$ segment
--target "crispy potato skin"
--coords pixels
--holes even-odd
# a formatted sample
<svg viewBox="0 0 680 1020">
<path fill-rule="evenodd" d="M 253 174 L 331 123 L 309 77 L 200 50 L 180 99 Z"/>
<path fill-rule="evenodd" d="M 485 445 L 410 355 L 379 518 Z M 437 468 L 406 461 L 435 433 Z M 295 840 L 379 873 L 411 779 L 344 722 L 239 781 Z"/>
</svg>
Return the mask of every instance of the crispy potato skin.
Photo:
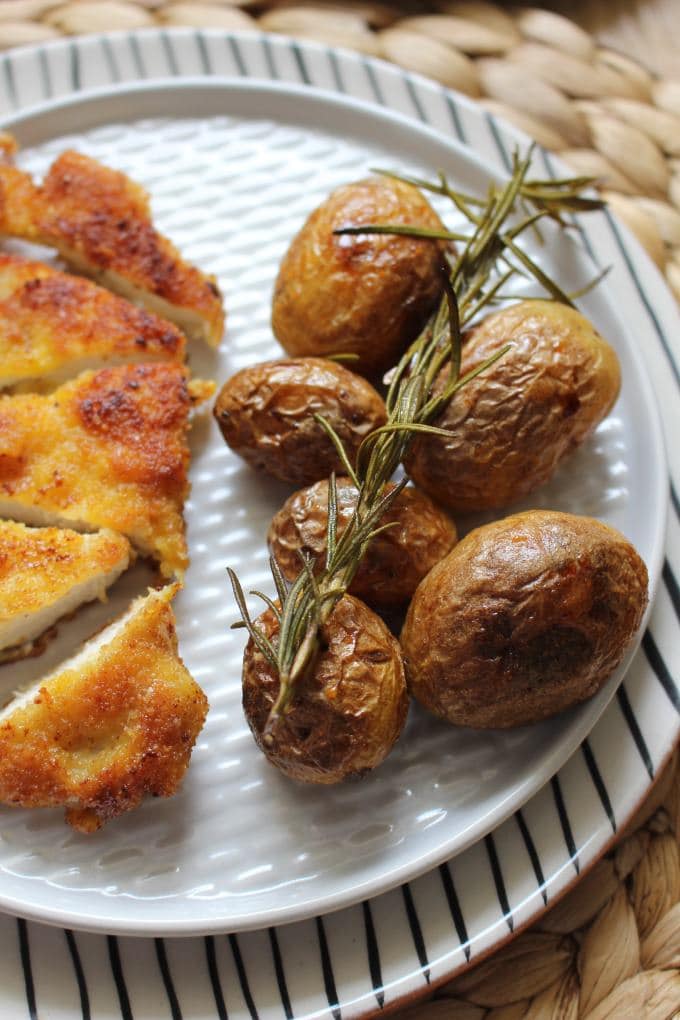
<svg viewBox="0 0 680 1020">
<path fill-rule="evenodd" d="M 405 347 L 413 340 L 441 292 L 442 245 L 436 241 L 384 235 L 333 235 L 334 229 L 371 224 L 407 224 L 443 231 L 444 225 L 417 188 L 379 176 L 338 188 L 312 213 L 292 243 L 281 264 L 274 291 L 272 321 L 275 336 L 290 355 L 325 355 L 348 351 L 360 356 L 353 368 L 371 379 L 395 364 Z"/>
<path fill-rule="evenodd" d="M 328 435 L 314 419 L 314 413 L 323 416 L 339 434 L 352 463 L 364 436 L 386 422 L 385 405 L 378 393 L 367 381 L 340 365 L 322 358 L 296 358 L 261 363 L 238 372 L 224 384 L 216 400 L 214 413 L 223 436 L 229 447 L 256 469 L 296 486 L 307 485 L 335 471 L 342 471 L 342 464 Z"/>
<path fill-rule="evenodd" d="M 648 600 L 646 567 L 632 545 L 614 529 L 594 519 L 550 511 L 529 511 L 486 525 L 470 533 L 421 583 L 411 604 L 401 636 L 412 695 L 428 709 L 453 724 L 485 728 L 507 728 L 541 720 L 586 699 L 598 691 L 619 664 L 630 641 L 639 626 Z"/>
<path fill-rule="evenodd" d="M 423 493 L 412 487 L 407 487 L 398 495 L 379 523 L 394 525 L 374 538 L 368 549 L 349 591 L 372 607 L 385 608 L 403 606 L 409 601 L 418 585 L 433 565 L 445 556 L 455 544 L 457 537 L 454 522 Z M 313 558 L 317 570 L 321 570 L 325 563 L 328 516 L 328 480 L 323 480 L 293 494 L 273 519 L 268 534 L 269 547 L 287 580 L 295 580 L 301 569 L 300 551 Z M 337 478 L 338 534 L 347 526 L 356 506 L 357 493 L 349 478 Z M 397 487 L 391 483 L 386 488 L 390 490 Z"/>
<path fill-rule="evenodd" d="M 493 365 L 465 386 L 454 398 L 435 424 L 453 432 L 450 438 L 417 435 L 406 454 L 405 469 L 417 485 L 450 510 L 464 512 L 502 507 L 536 489 L 550 478 L 563 458 L 585 441 L 611 409 L 620 390 L 620 370 L 615 352 L 578 311 L 555 302 L 527 300 L 491 315 L 470 331 L 462 356 L 462 374 L 473 370 L 509 343 L 512 347 Z M 435 388 L 443 386 L 443 372 Z"/>
<path fill-rule="evenodd" d="M 381 620 L 365 604 L 350 596 L 345 596 L 339 602 L 321 632 L 324 647 L 313 670 L 297 692 L 286 714 L 275 729 L 273 747 L 262 741 L 264 728 L 279 688 L 278 678 L 267 661 L 250 640 L 245 650 L 243 670 L 243 703 L 245 714 L 257 743 L 270 762 L 291 778 L 308 783 L 331 784 L 362 775 L 382 762 L 402 731 L 408 706 L 404 669 L 399 645 Z M 275 636 L 278 624 L 271 610 L 267 610 L 256 623 L 270 639 Z"/>
</svg>

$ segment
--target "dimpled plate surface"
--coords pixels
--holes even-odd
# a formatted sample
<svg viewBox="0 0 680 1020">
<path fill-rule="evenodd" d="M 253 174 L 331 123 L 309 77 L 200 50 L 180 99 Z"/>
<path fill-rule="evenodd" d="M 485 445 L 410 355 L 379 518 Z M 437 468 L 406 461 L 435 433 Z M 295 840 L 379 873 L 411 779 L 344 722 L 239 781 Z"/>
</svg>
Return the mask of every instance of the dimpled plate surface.
<svg viewBox="0 0 680 1020">
<path fill-rule="evenodd" d="M 207 692 L 212 707 L 181 792 L 172 800 L 151 802 L 90 838 L 71 833 L 58 812 L 0 811 L 0 898 L 7 908 L 36 917 L 92 929 L 160 934 L 260 927 L 342 906 L 394 885 L 453 855 L 493 828 L 549 779 L 587 734 L 613 692 L 614 683 L 587 705 L 539 726 L 502 733 L 458 732 L 413 709 L 404 736 L 387 762 L 363 782 L 322 789 L 291 784 L 269 766 L 252 741 L 240 707 L 240 669 L 244 632 L 229 630 L 237 615 L 225 572 L 228 565 L 237 571 L 245 589 L 271 590 L 264 539 L 269 520 L 288 493 L 286 487 L 255 475 L 226 448 L 209 413 L 197 414 L 192 433 L 192 494 L 187 510 L 191 567 L 176 606 L 181 652 L 191 672 Z M 189 259 L 218 276 L 228 311 L 227 336 L 218 355 L 194 345 L 190 356 L 194 373 L 223 381 L 240 367 L 281 354 L 269 328 L 271 290 L 280 256 L 308 213 L 336 186 L 366 174 L 374 165 L 430 175 L 442 165 L 456 184 L 482 193 L 491 174 L 461 147 L 379 112 L 280 86 L 249 85 L 194 86 L 192 117 L 180 103 L 192 86 L 175 93 L 168 87 L 128 92 L 126 109 L 142 111 L 138 120 L 122 114 L 121 98 L 102 96 L 59 114 L 18 123 L 16 131 L 26 142 L 19 163 L 39 176 L 62 149 L 72 146 L 130 174 L 150 191 L 155 221 Z M 657 579 L 664 514 L 664 472 L 658 424 L 644 373 L 605 284 L 581 301 L 581 308 L 614 343 L 622 360 L 624 385 L 620 402 L 593 438 L 526 506 L 554 507 L 601 517 L 625 532 L 636 544 Z M 91 607 L 65 626 L 45 656 L 12 669 L 4 683 L 13 687 L 44 671 L 123 606 L 146 581 L 139 568 L 116 587 L 108 606 Z M 569 289 L 582 285 L 594 272 L 581 243 L 547 231 L 545 246 L 532 245 L 536 258 Z M 458 220 L 440 207 L 454 228 Z"/>
</svg>

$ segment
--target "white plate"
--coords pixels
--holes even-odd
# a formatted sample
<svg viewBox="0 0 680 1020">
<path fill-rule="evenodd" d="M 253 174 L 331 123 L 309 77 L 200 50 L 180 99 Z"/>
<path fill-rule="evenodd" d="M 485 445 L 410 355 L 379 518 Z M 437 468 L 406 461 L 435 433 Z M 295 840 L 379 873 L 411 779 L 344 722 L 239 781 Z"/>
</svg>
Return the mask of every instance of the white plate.
<svg viewBox="0 0 680 1020">
<path fill-rule="evenodd" d="M 153 803 L 89 840 L 69 834 L 56 815 L 3 812 L 0 827 L 0 895 L 6 910 L 76 927 L 159 935 L 259 927 L 340 907 L 421 873 L 487 833 L 545 782 L 583 739 L 615 688 L 561 720 L 505 736 L 461 734 L 415 713 L 407 734 L 387 764 L 364 783 L 321 793 L 287 784 L 261 759 L 248 734 L 239 707 L 240 638 L 226 629 L 236 613 L 223 577 L 226 563 L 236 566 L 248 587 L 265 585 L 264 530 L 284 491 L 256 479 L 223 447 L 214 427 L 195 429 L 189 533 L 193 563 L 178 610 L 183 654 L 214 706 L 182 793 L 172 801 Z M 430 120 L 435 130 L 341 97 L 257 82 L 191 81 L 103 94 L 21 117 L 15 129 L 28 147 L 24 164 L 38 170 L 69 143 L 130 172 L 150 188 L 158 223 L 193 259 L 221 275 L 230 311 L 229 343 L 217 365 L 206 352 L 195 352 L 194 369 L 225 377 L 242 365 L 276 353 L 267 327 L 269 292 L 276 262 L 303 217 L 333 186 L 379 164 L 432 171 L 442 165 L 465 188 L 481 188 L 490 170 L 501 170 L 510 139 L 473 106 L 434 86 L 356 56 L 261 38 L 180 32 L 143 34 L 56 44 L 3 58 L 5 96 L 23 106 L 46 98 L 46 88 L 66 92 L 144 73 L 276 75 L 387 102 L 398 112 Z M 351 1015 L 443 975 L 529 917 L 573 876 L 574 860 L 590 861 L 639 798 L 677 733 L 677 718 L 666 710 L 671 697 L 673 588 L 669 573 L 646 639 L 647 658 L 637 655 L 625 687 L 579 754 L 519 814 L 440 870 L 394 892 L 331 917 L 218 943 L 183 940 L 172 944 L 170 973 L 162 942 L 108 943 L 108 963 L 96 936 L 69 939 L 33 926 L 19 932 L 41 942 L 42 988 L 66 985 L 89 967 L 121 979 L 117 950 L 123 947 L 123 972 L 137 995 L 150 979 L 149 953 L 155 980 L 182 982 L 193 982 L 191 1008 L 198 1017 L 199 986 L 219 1004 L 215 981 L 226 982 L 229 1016 L 248 1006 L 248 967 L 257 968 L 259 1012 L 278 1016 L 289 1001 L 297 1016 L 339 999 Z M 585 240 L 601 262 L 615 265 L 608 283 L 582 305 L 619 349 L 625 382 L 621 401 L 596 438 L 533 503 L 601 515 L 632 537 L 657 579 L 661 560 L 666 481 L 654 401 L 638 350 L 639 345 L 669 415 L 678 403 L 664 342 L 677 324 L 674 305 L 636 247 L 603 215 L 581 219 Z M 569 287 L 593 272 L 581 244 L 561 241 L 541 256 Z M 454 129 L 473 145 L 484 164 L 440 133 Z M 59 969 L 60 951 L 80 966 Z M 61 644 L 74 638 L 74 628 L 63 628 Z M 97 611 L 79 621 L 92 627 Z"/>
<path fill-rule="evenodd" d="M 139 933 L 191 933 L 259 927 L 340 907 L 404 881 L 460 851 L 501 822 L 549 779 L 588 733 L 614 690 L 616 680 L 585 706 L 541 725 L 505 732 L 458 731 L 413 708 L 405 734 L 385 765 L 361 782 L 328 789 L 293 785 L 269 766 L 252 741 L 240 707 L 240 664 L 245 636 L 228 628 L 237 615 L 226 577 L 226 566 L 235 567 L 246 589 L 272 590 L 264 539 L 268 523 L 287 491 L 257 476 L 225 447 L 215 423 L 208 418 L 193 429 L 192 497 L 187 512 L 191 567 L 176 606 L 181 651 L 189 669 L 207 691 L 212 709 L 179 797 L 149 804 L 91 838 L 64 829 L 60 813 L 2 811 L 0 818 L 0 896 L 11 908 L 70 925 Z M 184 82 L 144 86 L 58 103 L 11 124 L 22 144 L 21 164 L 40 176 L 56 153 L 73 146 L 125 171 L 149 188 L 157 223 L 190 258 L 218 275 L 229 311 L 228 336 L 219 357 L 197 348 L 190 353 L 194 372 L 225 380 L 237 369 L 281 353 L 268 328 L 273 280 L 281 254 L 306 215 L 337 184 L 362 177 L 376 164 L 431 177 L 441 166 L 460 189 L 484 193 L 491 173 L 462 147 L 394 116 L 338 98 L 282 85 Z M 606 519 L 630 537 L 650 567 L 652 590 L 658 577 L 666 491 L 659 425 L 644 368 L 605 284 L 582 302 L 583 309 L 619 350 L 624 388 L 615 409 L 593 438 L 528 505 L 570 510 Z M 553 232 L 549 243 L 533 252 L 566 289 L 578 289 L 595 270 L 580 243 Z M 0 671 L 14 685 L 45 670 L 42 658 Z M 73 647 L 73 628 L 62 625 L 52 658 Z M 130 591 L 127 582 L 105 609 L 109 615 L 123 607 Z"/>
</svg>

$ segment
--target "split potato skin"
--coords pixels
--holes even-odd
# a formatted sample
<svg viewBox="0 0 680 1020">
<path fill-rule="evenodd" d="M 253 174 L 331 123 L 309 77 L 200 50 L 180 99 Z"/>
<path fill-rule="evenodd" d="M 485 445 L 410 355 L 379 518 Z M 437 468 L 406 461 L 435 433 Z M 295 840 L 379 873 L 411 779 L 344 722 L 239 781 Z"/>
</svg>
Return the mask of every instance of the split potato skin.
<svg viewBox="0 0 680 1020">
<path fill-rule="evenodd" d="M 402 489 L 379 523 L 393 525 L 375 537 L 369 546 L 349 590 L 371 606 L 379 608 L 395 608 L 406 604 L 427 572 L 454 547 L 457 537 L 455 523 L 427 495 L 410 486 Z M 300 551 L 313 559 L 315 572 L 322 570 L 325 564 L 329 489 L 328 480 L 324 479 L 293 494 L 273 518 L 268 534 L 269 548 L 287 580 L 294 581 L 301 569 Z M 341 477 L 336 480 L 339 536 L 353 516 L 357 501 L 357 491 L 349 478 Z M 386 489 L 396 489 L 395 483 L 389 483 Z"/>
<path fill-rule="evenodd" d="M 461 375 L 472 371 L 507 344 L 512 346 L 499 360 L 466 385 L 455 396 L 435 424 L 452 432 L 450 437 L 416 435 L 409 448 L 403 466 L 417 485 L 450 510 L 464 513 L 503 507 L 536 489 L 552 476 L 561 460 L 587 439 L 613 406 L 620 390 L 620 371 L 616 353 L 579 311 L 556 302 L 529 299 L 492 314 L 471 330 L 463 346 Z M 441 391 L 446 376 L 444 369 L 434 388 Z"/>
<path fill-rule="evenodd" d="M 401 636 L 411 693 L 424 707 L 453 724 L 482 728 L 507 728 L 535 722 L 562 711 L 596 693 L 616 669 L 641 622 L 648 599 L 646 566 L 634 548 L 618 531 L 594 519 L 551 511 L 529 511 L 480 527 L 466 536 L 424 579 L 412 600 Z"/>
<path fill-rule="evenodd" d="M 426 199 L 415 186 L 384 177 L 376 177 L 339 187 L 310 215 L 283 258 L 274 289 L 271 329 L 289 355 L 325 355 L 352 352 L 360 359 L 352 365 L 356 371 L 373 379 L 398 361 L 401 354 L 419 332 L 442 291 L 443 242 L 404 236 L 372 235 L 334 235 L 334 229 L 371 224 L 413 225 L 436 230 L 446 229 Z"/>
<path fill-rule="evenodd" d="M 214 407 L 214 414 L 226 443 L 254 468 L 295 486 L 303 486 L 344 469 L 330 437 L 312 416 L 319 414 L 331 424 L 341 439 L 352 463 L 365 436 L 386 422 L 386 410 L 382 398 L 366 380 L 338 364 L 325 359 L 311 358 L 281 359 L 254 365 L 235 374 L 221 388 Z"/>
<path fill-rule="evenodd" d="M 312 670 L 300 684 L 287 711 L 274 728 L 271 745 L 261 738 L 279 689 L 278 676 L 250 638 L 245 650 L 243 668 L 243 703 L 245 714 L 256 742 L 271 763 L 290 778 L 303 782 L 328 785 L 365 774 L 383 761 L 402 731 L 407 714 L 408 702 L 403 662 L 399 645 L 380 618 L 361 601 L 344 595 L 321 630 L 322 649 Z M 255 621 L 268 638 L 275 638 L 279 626 L 270 608 Z"/>
</svg>

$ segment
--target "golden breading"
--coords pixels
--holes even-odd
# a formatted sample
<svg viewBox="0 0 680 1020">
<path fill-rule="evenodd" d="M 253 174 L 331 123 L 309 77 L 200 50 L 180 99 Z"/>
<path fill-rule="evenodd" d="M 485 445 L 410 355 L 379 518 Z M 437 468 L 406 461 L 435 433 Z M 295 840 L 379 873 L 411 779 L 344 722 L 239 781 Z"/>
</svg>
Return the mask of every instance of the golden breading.
<svg viewBox="0 0 680 1020">
<path fill-rule="evenodd" d="M 83 535 L 71 530 L 55 528 L 33 528 L 11 521 L 0 521 L 0 650 L 11 649 L 11 653 L 3 653 L 2 658 L 16 658 L 34 652 L 34 641 L 64 615 L 71 613 L 84 603 L 98 598 L 104 600 L 106 590 L 129 565 L 131 553 L 129 543 L 124 537 L 109 530 Z"/>
<path fill-rule="evenodd" d="M 147 192 L 124 174 L 74 151 L 66 151 L 55 160 L 41 185 L 36 185 L 29 175 L 9 162 L 11 155 L 5 146 L 4 162 L 0 163 L 0 233 L 54 247 L 70 265 L 113 290 L 174 322 L 191 338 L 200 338 L 216 346 L 222 337 L 224 318 L 221 296 L 214 279 L 185 262 L 173 244 L 153 228 Z"/>
<path fill-rule="evenodd" d="M 107 527 L 126 535 L 139 551 L 158 560 L 164 576 L 180 576 L 188 563 L 182 510 L 189 488 L 187 473 L 189 454 L 186 438 L 191 401 L 204 399 L 214 391 L 212 384 L 188 380 L 188 371 L 179 365 L 160 363 L 114 367 L 85 373 L 48 395 L 24 394 L 0 397 L 0 515 L 28 523 L 67 526 L 86 531 Z"/>
<path fill-rule="evenodd" d="M 186 344 L 184 336 L 173 324 L 146 311 L 82 278 L 68 275 L 43 264 L 0 252 L 0 387 L 39 380 L 58 382 L 83 370 L 104 365 L 156 360 L 183 360 Z"/>
<path fill-rule="evenodd" d="M 179 586 L 175 584 L 136 599 L 128 613 L 84 646 L 81 651 L 34 687 L 23 694 L 0 715 L 0 802 L 19 807 L 65 807 L 67 822 L 82 832 L 93 832 L 109 820 L 138 806 L 145 796 L 170 796 L 175 792 L 189 764 L 192 748 L 205 720 L 208 701 L 179 658 L 171 602 Z"/>
</svg>

